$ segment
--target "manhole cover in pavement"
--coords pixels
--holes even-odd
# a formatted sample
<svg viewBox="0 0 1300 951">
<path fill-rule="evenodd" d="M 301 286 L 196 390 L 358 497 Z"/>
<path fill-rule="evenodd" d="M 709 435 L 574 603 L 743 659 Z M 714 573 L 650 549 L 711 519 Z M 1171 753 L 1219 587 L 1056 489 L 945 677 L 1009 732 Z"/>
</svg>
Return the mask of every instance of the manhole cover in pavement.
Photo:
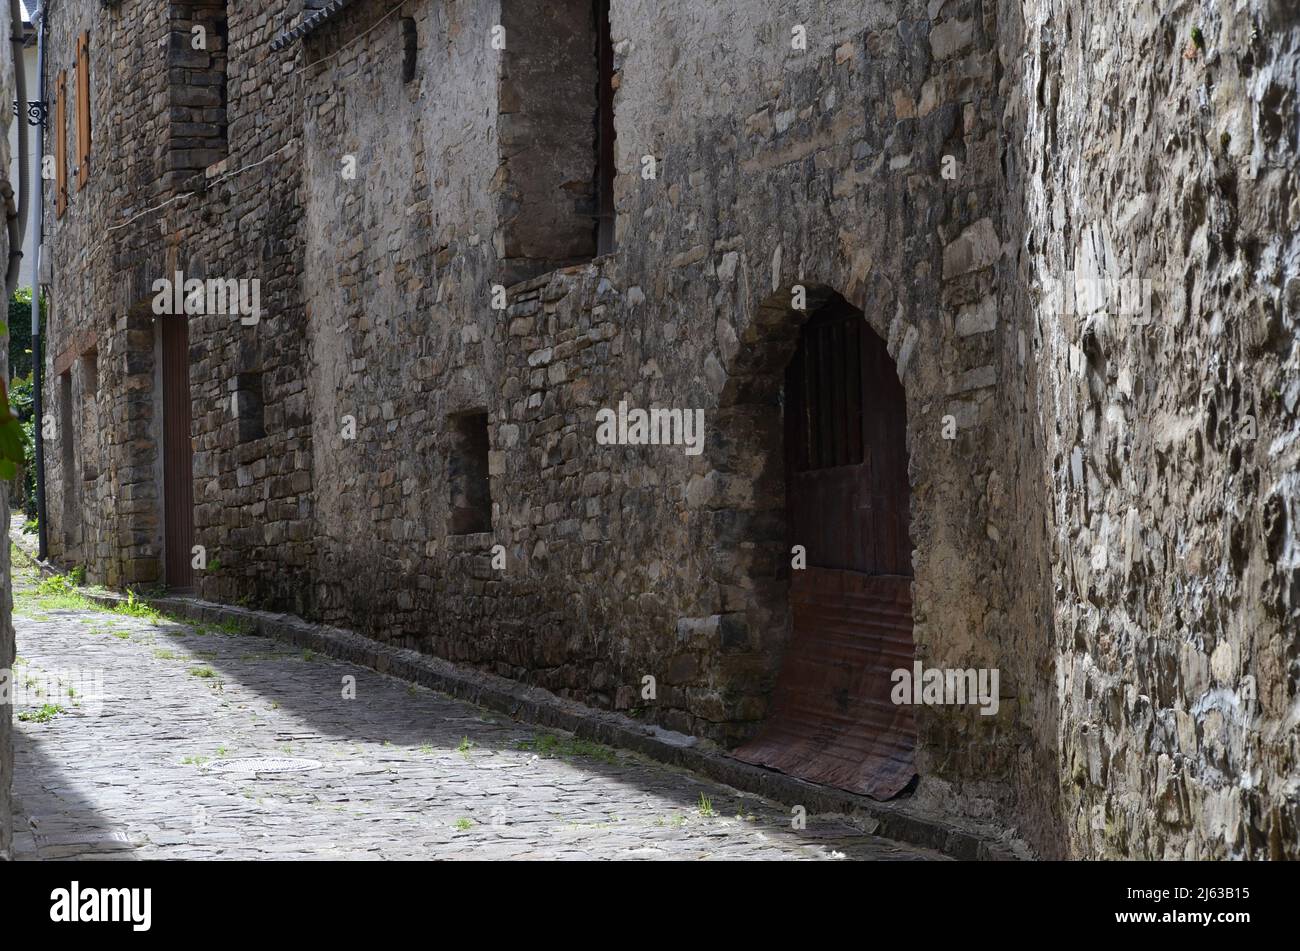
<svg viewBox="0 0 1300 951">
<path fill-rule="evenodd" d="M 251 774 L 296 772 L 314 770 L 322 765 L 319 761 L 299 758 L 267 757 L 230 760 L 224 760 L 210 764 L 208 768 L 210 772 Z"/>
</svg>

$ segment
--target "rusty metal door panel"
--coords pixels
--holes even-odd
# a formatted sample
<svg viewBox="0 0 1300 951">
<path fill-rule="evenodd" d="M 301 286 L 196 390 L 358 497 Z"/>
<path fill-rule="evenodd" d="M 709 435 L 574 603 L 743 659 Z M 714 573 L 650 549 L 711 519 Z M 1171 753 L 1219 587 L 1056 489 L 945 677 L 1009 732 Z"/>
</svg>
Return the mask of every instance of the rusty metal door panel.
<svg viewBox="0 0 1300 951">
<path fill-rule="evenodd" d="M 188 323 L 184 316 L 159 317 L 161 337 L 161 360 L 164 498 L 164 579 L 169 588 L 187 589 L 193 587 L 192 548 L 194 544 L 191 418 Z"/>
<path fill-rule="evenodd" d="M 913 660 L 911 578 L 901 576 L 869 575 L 845 570 L 811 568 L 794 572 L 791 588 L 793 630 L 774 693 L 772 711 L 759 736 L 732 753 L 743 761 L 883 800 L 899 794 L 914 776 L 914 720 L 911 705 L 896 705 L 890 700 L 892 670 L 911 667 Z"/>
</svg>

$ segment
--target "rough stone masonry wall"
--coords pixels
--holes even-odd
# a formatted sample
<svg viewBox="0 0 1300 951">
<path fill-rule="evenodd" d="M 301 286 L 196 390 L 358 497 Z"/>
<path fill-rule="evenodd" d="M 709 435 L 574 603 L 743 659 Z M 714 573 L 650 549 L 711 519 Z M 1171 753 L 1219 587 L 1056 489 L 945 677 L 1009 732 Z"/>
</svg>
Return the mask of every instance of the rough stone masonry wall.
<svg viewBox="0 0 1300 951">
<path fill-rule="evenodd" d="M 312 432 L 307 396 L 308 314 L 302 303 L 302 220 L 306 203 L 300 143 L 302 82 L 298 45 L 272 52 L 271 42 L 285 27 L 297 0 L 281 0 L 252 7 L 228 4 L 227 155 L 198 176 L 205 190 L 167 211 L 164 221 L 166 267 L 221 280 L 259 282 L 260 314 L 256 323 L 244 323 L 239 315 L 217 314 L 190 320 L 196 542 L 206 550 L 207 568 L 196 575 L 203 596 L 309 614 L 312 519 Z M 336 274 L 319 278 L 333 286 Z"/>
<path fill-rule="evenodd" d="M 1016 784 L 1039 789 L 1054 776 L 1053 733 L 1035 725 L 1053 692 L 1044 634 L 1012 632 L 1007 608 L 1019 590 L 996 557 L 1018 513 L 1004 503 L 994 446 L 1000 354 L 996 286 L 1003 187 L 999 174 L 993 13 L 976 2 L 755 5 L 615 2 L 618 252 L 511 288 L 505 314 L 491 310 L 491 282 L 511 280 L 496 190 L 507 186 L 517 158 L 497 143 L 505 66 L 489 43 L 496 3 L 408 3 L 386 22 L 379 4 L 355 4 L 308 41 L 304 109 L 306 196 L 304 292 L 311 315 L 318 616 L 394 641 L 730 743 L 751 734 L 763 717 L 786 637 L 787 574 L 779 387 L 803 317 L 789 307 L 791 285 L 806 284 L 814 304 L 837 292 L 861 308 L 898 363 L 908 394 L 918 655 L 928 666 L 1001 667 L 1003 702 L 997 718 L 948 707 L 920 710 L 922 792 L 952 809 L 1010 816 Z M 455 414 L 481 410 L 489 416 L 493 532 L 448 534 Z M 707 451 L 691 458 L 678 447 L 597 446 L 595 413 L 619 404 L 705 409 Z M 402 83 L 400 16 L 418 23 L 417 78 Z M 1022 820 L 1041 832 L 1050 824 L 1050 804 Z M 654 704 L 639 696 L 645 674 L 660 684 Z M 344 156 L 358 157 L 356 179 L 339 174 Z M 507 551 L 503 572 L 489 564 L 493 544 Z M 794 26 L 806 28 L 807 50 L 791 49 Z M 656 157 L 657 177 L 642 178 L 643 155 Z M 956 418 L 957 439 L 942 439 L 944 416 Z M 944 155 L 955 157 L 957 180 L 942 177 Z M 356 439 L 343 437 L 346 415 L 356 418 Z"/>
<path fill-rule="evenodd" d="M 44 151 L 54 155 L 54 93 L 60 69 L 67 71 L 69 172 L 68 209 L 57 218 L 53 181 L 45 183 L 45 233 L 52 274 L 44 398 L 59 427 L 46 449 L 50 554 L 66 564 L 85 564 L 90 581 L 114 585 L 159 581 L 160 493 L 156 476 L 157 447 L 153 398 L 154 340 L 149 288 L 162 271 L 157 218 L 144 212 L 163 201 L 169 139 L 167 110 L 158 108 L 167 73 L 166 4 L 138 3 L 105 8 L 89 4 L 56 4 L 50 8 L 47 26 L 46 87 L 52 115 Z M 78 190 L 73 169 L 76 159 L 75 48 L 82 30 L 90 32 L 92 156 L 88 183 Z M 71 405 L 66 406 L 61 375 L 70 374 Z M 85 355 L 95 353 L 93 381 Z"/>
<path fill-rule="evenodd" d="M 10 568 L 9 515 L 8 492 L 0 493 L 0 684 L 11 690 L 15 651 L 14 632 L 12 624 L 12 584 Z M 0 698 L 0 862 L 11 858 L 13 828 L 11 797 L 13 758 L 12 736 L 13 705 Z M 13 99 L 13 60 L 9 17 L 4 15 L 0 33 L 0 104 Z M 15 193 L 19 183 L 7 181 L 10 158 L 8 147 L 8 125 L 13 119 L 6 109 L 0 119 L 0 193 Z M 7 334 L 0 334 L 4 344 L 0 354 L 0 376 L 7 384 L 9 375 Z M 0 260 L 7 261 L 10 248 L 7 229 L 0 229 Z M 36 94 L 29 89 L 28 98 L 36 98 Z"/>
<path fill-rule="evenodd" d="M 311 409 L 315 479 L 314 604 L 320 616 L 404 645 L 430 647 L 430 637 L 449 636 L 469 611 L 442 598 L 449 538 L 447 466 L 452 434 L 448 416 L 488 406 L 504 373 L 491 339 L 498 316 L 482 306 L 491 279 L 493 206 L 488 187 L 495 165 L 495 57 L 486 40 L 497 19 L 493 3 L 412 3 L 380 23 L 387 7 L 357 3 L 307 43 L 303 78 L 305 209 L 303 294 L 311 316 Z M 417 24 L 417 60 L 413 78 L 403 82 L 401 18 Z M 486 610 L 480 606 L 468 624 L 481 638 Z M 472 651 L 461 647 L 442 655 L 465 660 Z M 503 587 L 484 578 L 479 583 L 488 595 Z"/>
<path fill-rule="evenodd" d="M 85 563 L 89 580 L 113 585 L 160 582 L 163 543 L 158 321 L 180 318 L 152 314 L 153 283 L 181 272 L 186 278 L 260 280 L 261 320 L 250 328 L 228 315 L 194 316 L 190 324 L 196 542 L 206 547 L 210 568 L 196 579 L 205 596 L 299 609 L 308 586 L 295 572 L 306 564 L 310 443 L 306 431 L 296 242 L 299 175 L 295 140 L 293 50 L 271 54 L 270 43 L 287 21 L 295 0 L 231 12 L 224 28 L 228 3 L 193 2 L 55 6 L 50 19 L 48 81 L 52 90 L 59 68 L 67 68 L 70 102 L 76 36 L 90 31 L 93 159 L 90 183 L 78 192 L 72 171 L 67 214 L 56 220 L 52 190 L 47 197 L 47 231 L 53 259 L 51 354 L 46 397 L 52 413 L 63 415 L 61 373 L 71 373 L 71 472 L 58 437 L 48 448 L 51 555 L 68 564 Z M 266 436 L 252 441 L 232 411 L 231 388 L 255 377 L 259 385 Z M 84 353 L 97 352 L 98 392 L 91 392 Z M 193 26 L 205 27 L 207 50 L 193 50 Z M 69 152 L 75 157 L 75 108 L 68 108 Z M 283 545 L 269 562 L 266 544 Z"/>
<path fill-rule="evenodd" d="M 1255 0 L 1234 4 L 1136 1 L 1120 5 L 1043 0 L 1024 5 L 1024 21 L 1004 3 L 1003 61 L 1007 70 L 1008 217 L 1005 309 L 1020 338 L 1004 341 L 1038 366 L 1037 393 L 1011 399 L 1038 405 L 1038 425 L 1024 428 L 1022 457 L 1040 457 L 1051 559 L 1065 851 L 1078 857 L 1300 857 L 1300 752 L 1297 638 L 1300 624 L 1300 213 L 1298 176 L 1300 12 L 1290 0 Z M 1154 293 L 1152 322 L 1144 326 L 1113 312 L 1060 317 L 1043 292 L 1067 273 L 1150 279 Z"/>
</svg>

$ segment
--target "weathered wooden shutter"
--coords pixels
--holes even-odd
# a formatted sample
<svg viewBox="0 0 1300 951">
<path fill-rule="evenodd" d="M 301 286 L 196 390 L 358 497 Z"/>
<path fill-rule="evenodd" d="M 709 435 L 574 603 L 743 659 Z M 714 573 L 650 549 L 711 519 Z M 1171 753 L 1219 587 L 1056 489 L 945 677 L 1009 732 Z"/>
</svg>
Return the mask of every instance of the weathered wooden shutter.
<svg viewBox="0 0 1300 951">
<path fill-rule="evenodd" d="M 55 116 L 56 198 L 56 214 L 60 217 L 64 214 L 67 204 L 67 146 L 66 71 L 60 71 L 57 78 Z"/>
<path fill-rule="evenodd" d="M 84 31 L 78 39 L 76 71 L 78 171 L 78 189 L 82 188 L 88 181 L 90 169 L 91 142 L 89 33 Z"/>
</svg>

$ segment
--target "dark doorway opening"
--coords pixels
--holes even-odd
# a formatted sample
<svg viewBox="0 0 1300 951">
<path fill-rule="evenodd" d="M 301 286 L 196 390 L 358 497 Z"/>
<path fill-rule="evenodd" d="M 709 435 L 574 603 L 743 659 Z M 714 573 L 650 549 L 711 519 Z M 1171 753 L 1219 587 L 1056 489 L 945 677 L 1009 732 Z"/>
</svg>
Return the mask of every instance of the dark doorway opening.
<svg viewBox="0 0 1300 951">
<path fill-rule="evenodd" d="M 194 539 L 192 454 L 188 322 L 184 315 L 159 318 L 161 359 L 163 458 L 164 543 L 164 581 L 170 589 L 188 590 L 194 586 L 194 577 L 192 564 Z"/>
<path fill-rule="evenodd" d="M 601 255 L 612 253 L 615 249 L 615 209 L 613 189 L 615 176 L 614 73 L 614 53 L 610 27 L 609 0 L 595 0 L 598 87 L 597 98 L 597 170 L 596 183 L 597 211 L 596 254 Z"/>
<path fill-rule="evenodd" d="M 64 560 L 73 563 L 81 561 L 80 541 L 82 536 L 81 505 L 81 479 L 77 464 L 78 460 L 77 445 L 79 435 L 74 426 L 74 404 L 72 372 L 68 370 L 60 374 L 59 426 L 58 431 L 62 477 L 62 506 L 63 518 Z"/>
<path fill-rule="evenodd" d="M 870 329 L 861 312 L 835 297 L 806 320 L 785 376 L 784 407 L 786 510 L 789 549 L 801 545 L 805 566 L 792 568 L 789 594 L 791 631 L 766 722 L 758 736 L 734 752 L 739 759 L 884 800 L 902 792 L 914 775 L 915 728 L 912 707 L 891 702 L 892 671 L 911 667 L 914 657 L 912 626 L 910 519 L 905 394 L 883 341 Z"/>
</svg>

